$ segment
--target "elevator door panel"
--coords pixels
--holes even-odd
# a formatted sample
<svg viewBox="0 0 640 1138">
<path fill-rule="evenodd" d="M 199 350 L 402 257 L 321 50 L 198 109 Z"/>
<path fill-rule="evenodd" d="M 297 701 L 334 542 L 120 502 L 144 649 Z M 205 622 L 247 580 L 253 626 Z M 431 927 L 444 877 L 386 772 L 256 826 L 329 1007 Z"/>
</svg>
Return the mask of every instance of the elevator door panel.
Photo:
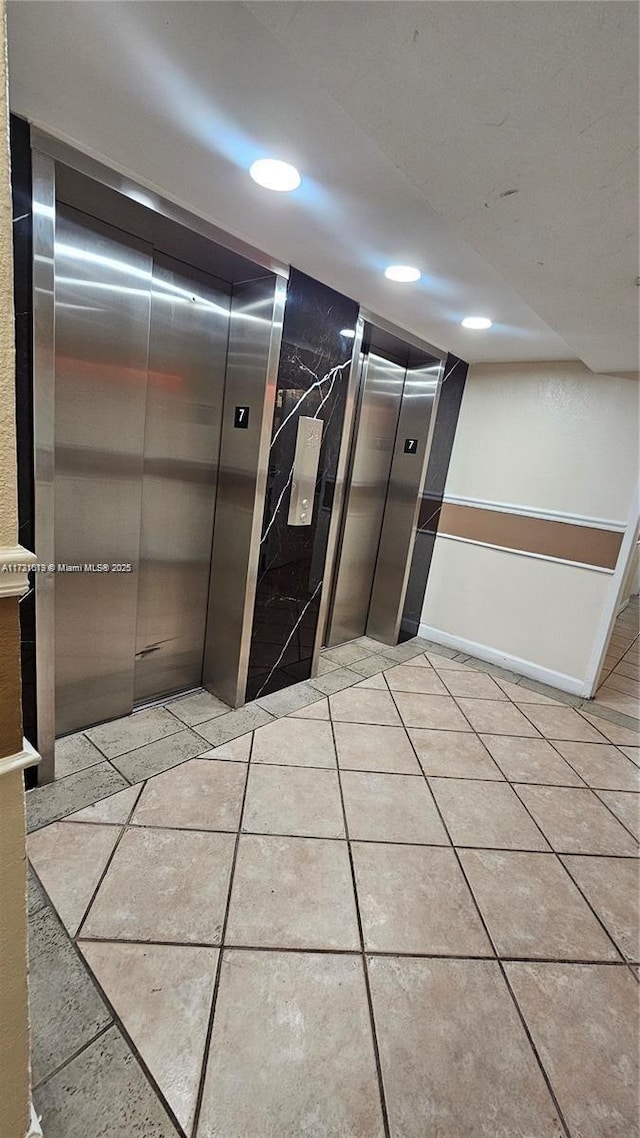
<svg viewBox="0 0 640 1138">
<path fill-rule="evenodd" d="M 370 352 L 365 364 L 360 407 L 357 426 L 340 559 L 331 620 L 330 644 L 338 644 L 362 635 L 365 631 L 384 511 L 405 375 L 405 367 Z"/>
<path fill-rule="evenodd" d="M 155 253 L 153 271 L 143 477 L 134 698 L 137 702 L 199 685 L 201 681 L 229 317 L 230 291 L 226 284 Z"/>
<path fill-rule="evenodd" d="M 152 258 L 146 247 L 73 210 L 59 205 L 56 214 L 55 276 L 55 558 L 58 567 L 55 586 L 56 733 L 60 734 L 129 712 L 132 706 L 137 586 L 135 569 L 138 557 L 147 367 L 147 349 Z M 109 571 L 84 571 L 86 566 L 108 565 Z M 110 571 L 113 564 L 125 566 L 125 572 Z"/>
</svg>

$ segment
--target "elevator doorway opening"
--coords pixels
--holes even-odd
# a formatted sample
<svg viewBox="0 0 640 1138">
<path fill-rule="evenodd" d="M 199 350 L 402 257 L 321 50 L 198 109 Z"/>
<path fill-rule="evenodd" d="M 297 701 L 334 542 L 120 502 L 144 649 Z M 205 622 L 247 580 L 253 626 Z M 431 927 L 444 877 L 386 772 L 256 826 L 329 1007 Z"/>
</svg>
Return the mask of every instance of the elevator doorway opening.
<svg viewBox="0 0 640 1138">
<path fill-rule="evenodd" d="M 52 235 L 51 328 L 38 327 L 38 251 L 44 241 L 34 244 L 36 341 L 48 331 L 52 376 L 36 367 L 36 384 L 50 400 L 51 454 L 48 484 L 35 483 L 54 569 L 39 585 L 41 660 L 46 650 L 47 619 L 51 628 L 51 734 L 59 736 L 126 715 L 143 706 L 203 686 L 228 703 L 242 702 L 244 646 L 239 643 L 252 593 L 237 587 L 253 556 L 238 540 L 252 525 L 245 517 L 243 494 L 250 507 L 269 404 L 267 376 L 279 351 L 277 296 L 284 298 L 276 276 L 237 251 L 218 245 L 158 211 L 56 161 L 53 205 L 39 210 Z M 46 750 L 46 697 L 38 705 L 39 745 Z M 39 287 L 42 310 L 51 298 Z M 236 553 L 236 581 L 228 561 Z M 222 505 L 217 497 L 221 481 L 225 487 Z"/>
<path fill-rule="evenodd" d="M 385 327 L 365 322 L 354 419 L 325 644 L 332 647 L 365 635 L 388 645 L 397 644 L 417 522 L 419 503 L 426 472 L 442 376 L 443 358 L 437 350 L 417 341 L 409 342 Z"/>
</svg>

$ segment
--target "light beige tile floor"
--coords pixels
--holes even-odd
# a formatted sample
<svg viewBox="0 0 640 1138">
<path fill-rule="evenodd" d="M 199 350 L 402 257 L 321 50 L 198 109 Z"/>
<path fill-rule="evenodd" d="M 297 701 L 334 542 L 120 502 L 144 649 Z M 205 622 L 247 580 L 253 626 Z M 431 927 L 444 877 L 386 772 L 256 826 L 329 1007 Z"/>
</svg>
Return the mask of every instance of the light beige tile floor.
<svg viewBox="0 0 640 1138">
<path fill-rule="evenodd" d="M 415 642 L 398 652 L 364 639 L 335 656 L 305 707 L 293 692 L 288 716 L 255 705 L 234 713 L 197 694 L 92 732 L 65 747 L 70 770 L 67 812 L 63 800 L 65 779 L 33 800 L 29 854 L 45 894 L 34 892 L 35 920 L 50 939 L 37 961 L 36 1037 L 50 1007 L 48 1037 L 39 1045 L 36 1095 L 54 1138 L 65 1136 L 65 1111 L 91 1131 L 91 1085 L 99 1102 L 123 1088 L 145 1107 L 152 1134 L 193 1138 L 359 1138 L 628 1138 L 638 1130 L 636 1082 L 638 975 L 638 735 L 628 717 L 618 722 L 562 702 Z M 103 1138 L 149 1138 L 119 1108 L 101 1118 Z M 96 781 L 101 800 L 87 798 L 92 776 L 112 759 L 133 783 Z M 79 952 L 106 1003 L 100 1016 Z M 76 959 L 58 963 L 62 942 Z"/>
</svg>

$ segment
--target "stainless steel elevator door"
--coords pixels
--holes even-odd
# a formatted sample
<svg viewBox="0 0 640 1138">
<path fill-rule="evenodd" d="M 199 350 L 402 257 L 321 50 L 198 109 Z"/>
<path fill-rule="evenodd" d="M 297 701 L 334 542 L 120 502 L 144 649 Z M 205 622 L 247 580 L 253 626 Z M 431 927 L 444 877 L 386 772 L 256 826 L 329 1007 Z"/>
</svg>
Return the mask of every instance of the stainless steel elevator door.
<svg viewBox="0 0 640 1138">
<path fill-rule="evenodd" d="M 334 595 L 328 642 L 333 645 L 361 636 L 365 632 L 372 588 L 405 376 L 405 367 L 370 352 L 364 363 L 359 408 L 338 571 Z"/>
<path fill-rule="evenodd" d="M 156 253 L 153 267 L 142 502 L 134 698 L 136 703 L 201 684 L 229 318 L 230 286 Z"/>
<path fill-rule="evenodd" d="M 112 564 L 135 567 L 138 559 L 152 257 L 150 249 L 62 205 L 56 211 L 55 254 L 55 558 L 56 563 L 55 602 L 56 733 L 60 734 L 129 712 L 132 706 L 137 592 L 136 572 L 110 572 Z M 109 571 L 97 571 L 99 565 L 108 565 Z"/>
</svg>

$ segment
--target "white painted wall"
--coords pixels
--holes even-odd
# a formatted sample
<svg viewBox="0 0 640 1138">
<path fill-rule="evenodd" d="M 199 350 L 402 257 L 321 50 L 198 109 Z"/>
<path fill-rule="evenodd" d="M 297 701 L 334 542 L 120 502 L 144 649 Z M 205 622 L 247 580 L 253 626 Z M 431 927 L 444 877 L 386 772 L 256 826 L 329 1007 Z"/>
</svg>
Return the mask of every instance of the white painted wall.
<svg viewBox="0 0 640 1138">
<path fill-rule="evenodd" d="M 638 475 L 638 381 L 634 378 L 595 375 L 578 362 L 475 365 L 469 372 L 444 496 L 549 512 L 569 521 L 581 517 L 628 526 Z M 612 574 L 441 537 L 436 542 L 422 615 L 421 633 L 572 691 L 589 694 L 595 650 L 609 610 L 614 611 L 621 573 Z"/>
<path fill-rule="evenodd" d="M 446 487 L 446 495 L 478 498 L 541 509 L 546 509 L 625 523 L 638 470 L 638 383 L 635 379 L 596 375 L 579 362 L 473 365 L 468 374 Z"/>
</svg>

